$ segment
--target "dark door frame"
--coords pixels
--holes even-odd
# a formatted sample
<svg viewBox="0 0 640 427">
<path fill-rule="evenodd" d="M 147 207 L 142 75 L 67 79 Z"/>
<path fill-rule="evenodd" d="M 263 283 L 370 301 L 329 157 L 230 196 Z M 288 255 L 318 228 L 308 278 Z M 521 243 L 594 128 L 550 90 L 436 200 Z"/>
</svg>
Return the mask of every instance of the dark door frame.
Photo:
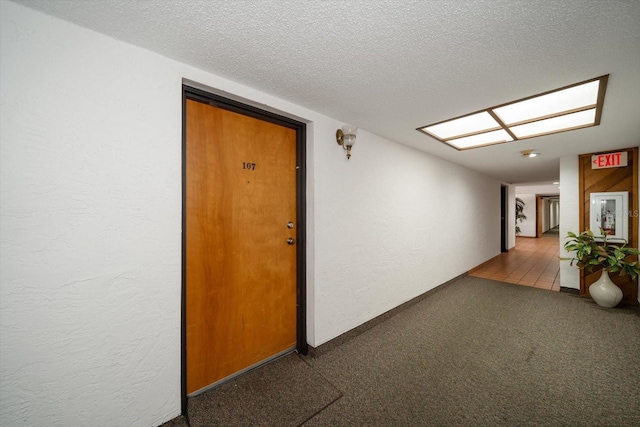
<svg viewBox="0 0 640 427">
<path fill-rule="evenodd" d="M 297 170 L 296 185 L 297 205 L 296 209 L 298 222 L 296 239 L 297 257 L 297 319 L 296 323 L 297 335 L 297 341 L 296 350 L 302 354 L 308 354 L 308 346 L 306 336 L 306 124 L 292 119 L 226 98 L 183 84 L 182 89 L 182 233 L 182 261 L 181 318 L 181 411 L 183 415 L 188 417 L 187 410 L 186 361 L 186 193 L 186 103 L 187 99 L 195 100 L 204 103 L 296 130 L 296 160 Z"/>
<path fill-rule="evenodd" d="M 508 196 L 508 192 L 507 194 L 508 187 L 503 185 L 501 188 L 501 252 L 508 252 L 508 245 L 507 240 L 508 236 L 507 227 L 507 216 L 508 208 L 507 210 Z"/>
</svg>

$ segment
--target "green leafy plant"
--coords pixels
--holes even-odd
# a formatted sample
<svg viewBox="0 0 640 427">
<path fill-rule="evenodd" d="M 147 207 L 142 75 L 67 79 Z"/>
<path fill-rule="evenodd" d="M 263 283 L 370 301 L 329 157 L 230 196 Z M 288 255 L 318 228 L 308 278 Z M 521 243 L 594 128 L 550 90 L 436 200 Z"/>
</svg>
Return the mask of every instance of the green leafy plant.
<svg viewBox="0 0 640 427">
<path fill-rule="evenodd" d="M 521 198 L 517 197 L 516 196 L 515 217 L 516 221 L 516 225 L 515 229 L 516 235 L 520 235 L 521 231 L 520 227 L 517 225 L 518 221 L 522 222 L 528 218 L 524 215 L 524 211 L 525 203 Z"/>
<path fill-rule="evenodd" d="M 572 258 L 560 258 L 571 261 L 570 265 L 576 264 L 578 268 L 585 268 L 590 271 L 599 266 L 611 273 L 618 273 L 622 275 L 628 274 L 633 280 L 640 275 L 640 265 L 635 256 L 640 254 L 637 248 L 631 248 L 626 246 L 627 242 L 620 244 L 612 244 L 607 242 L 607 234 L 609 233 L 601 228 L 602 237 L 602 241 L 597 240 L 592 231 L 588 230 L 576 235 L 574 232 L 568 232 L 567 240 L 564 247 L 568 252 L 576 252 Z"/>
</svg>

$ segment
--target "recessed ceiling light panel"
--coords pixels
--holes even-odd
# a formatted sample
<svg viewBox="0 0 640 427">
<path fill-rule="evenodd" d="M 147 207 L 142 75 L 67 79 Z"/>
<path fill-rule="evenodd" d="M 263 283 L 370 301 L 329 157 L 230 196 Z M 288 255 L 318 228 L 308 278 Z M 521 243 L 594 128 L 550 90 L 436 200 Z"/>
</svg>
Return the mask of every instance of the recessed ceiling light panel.
<svg viewBox="0 0 640 427">
<path fill-rule="evenodd" d="M 528 122 L 571 112 L 583 110 L 587 108 L 595 108 L 598 96 L 599 80 L 587 83 L 535 97 L 493 109 L 506 126 L 513 126 L 519 123 Z"/>
<path fill-rule="evenodd" d="M 599 125 L 608 79 L 608 74 L 600 77 L 490 108 L 453 119 L 421 127 L 416 129 L 459 150 L 463 150 L 582 128 Z"/>
<path fill-rule="evenodd" d="M 500 125 L 488 112 L 485 111 L 451 120 L 438 124 L 433 125 L 423 128 L 424 131 L 440 139 L 445 140 L 455 138 L 459 138 L 463 136 L 467 136 L 493 130 L 501 129 Z"/>
<path fill-rule="evenodd" d="M 459 149 L 464 149 L 487 145 L 491 145 L 506 142 L 514 140 L 507 132 L 501 129 L 495 131 L 482 133 L 460 138 L 448 140 L 445 142 Z"/>
<path fill-rule="evenodd" d="M 548 119 L 533 122 L 517 126 L 511 127 L 510 130 L 515 134 L 518 139 L 522 139 L 570 130 L 593 126 L 596 111 L 594 107 L 593 109 L 555 117 Z"/>
</svg>

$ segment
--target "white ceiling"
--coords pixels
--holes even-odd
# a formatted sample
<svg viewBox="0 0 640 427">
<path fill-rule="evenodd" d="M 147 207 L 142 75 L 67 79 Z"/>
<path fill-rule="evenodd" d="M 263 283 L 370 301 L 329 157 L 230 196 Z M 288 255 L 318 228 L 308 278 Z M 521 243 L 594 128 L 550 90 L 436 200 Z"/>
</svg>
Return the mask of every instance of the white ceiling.
<svg viewBox="0 0 640 427">
<path fill-rule="evenodd" d="M 543 184 L 539 185 L 533 184 L 531 185 L 519 185 L 515 187 L 515 192 L 516 196 L 523 194 L 551 195 L 559 195 L 559 185 L 548 184 L 548 185 Z"/>
<path fill-rule="evenodd" d="M 559 179 L 559 156 L 640 146 L 640 0 L 566 0 L 562 1 L 508 0 L 349 0 L 339 1 L 265 0 L 255 1 L 189 0 L 15 0 L 20 3 L 277 96 L 400 143 L 471 168 L 510 183 L 545 182 Z M 600 126 L 500 145 L 459 152 L 414 130 L 418 127 L 606 74 L 610 75 Z M 534 149 L 542 155 L 532 159 L 520 158 L 520 150 Z M 357 150 L 365 150 L 366 141 L 359 142 Z"/>
</svg>

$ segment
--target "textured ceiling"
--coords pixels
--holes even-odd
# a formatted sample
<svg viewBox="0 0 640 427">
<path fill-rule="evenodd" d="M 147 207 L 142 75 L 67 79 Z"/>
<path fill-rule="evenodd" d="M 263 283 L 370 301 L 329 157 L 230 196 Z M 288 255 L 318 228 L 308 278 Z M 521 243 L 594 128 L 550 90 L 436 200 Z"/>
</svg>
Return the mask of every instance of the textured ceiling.
<svg viewBox="0 0 640 427">
<path fill-rule="evenodd" d="M 510 0 L 360 0 L 328 1 L 277 0 L 244 1 L 192 0 L 17 0 L 17 2 L 269 93 L 398 142 L 486 173 L 508 183 L 545 182 L 559 178 L 559 156 L 636 146 L 640 145 L 640 0 L 607 0 L 522 1 Z M 610 75 L 600 126 L 512 143 L 459 152 L 414 130 L 418 127 L 606 74 Z M 534 148 L 543 155 L 533 159 L 522 159 L 518 151 Z"/>
</svg>

